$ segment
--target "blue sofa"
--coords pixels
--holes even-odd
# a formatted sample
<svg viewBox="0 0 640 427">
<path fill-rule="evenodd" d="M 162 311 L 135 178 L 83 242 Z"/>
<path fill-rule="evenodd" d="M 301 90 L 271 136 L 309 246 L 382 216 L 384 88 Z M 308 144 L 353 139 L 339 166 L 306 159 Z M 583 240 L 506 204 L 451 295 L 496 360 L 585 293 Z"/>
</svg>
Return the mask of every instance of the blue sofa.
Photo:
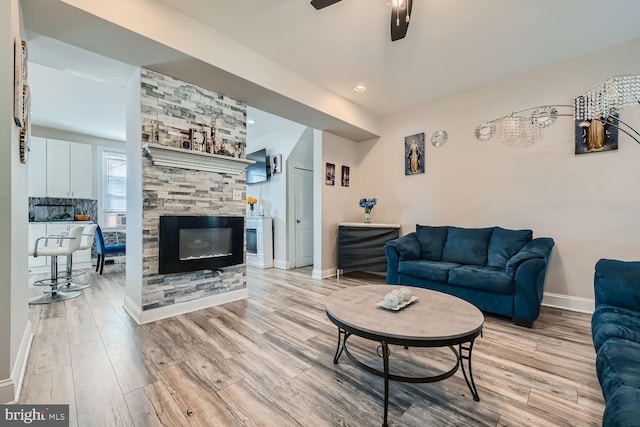
<svg viewBox="0 0 640 427">
<path fill-rule="evenodd" d="M 450 226 L 437 227 L 417 225 L 416 231 L 386 243 L 384 248 L 388 262 L 386 283 L 421 287 L 443 292 L 459 297 L 473 304 L 482 311 L 510 317 L 516 325 L 530 327 L 539 314 L 547 268 L 554 243 L 551 238 L 532 238 L 532 230 L 510 230 L 499 227 L 481 228 L 462 228 Z"/>
<path fill-rule="evenodd" d="M 640 427 L 640 262 L 628 262 L 605 259 L 601 259 L 596 264 L 594 281 L 595 299 L 595 310 L 592 317 L 592 337 L 597 354 L 596 363 L 596 372 L 601 385 L 606 407 L 603 417 L 603 426 L 610 427 L 618 426 L 633 427 Z"/>
</svg>

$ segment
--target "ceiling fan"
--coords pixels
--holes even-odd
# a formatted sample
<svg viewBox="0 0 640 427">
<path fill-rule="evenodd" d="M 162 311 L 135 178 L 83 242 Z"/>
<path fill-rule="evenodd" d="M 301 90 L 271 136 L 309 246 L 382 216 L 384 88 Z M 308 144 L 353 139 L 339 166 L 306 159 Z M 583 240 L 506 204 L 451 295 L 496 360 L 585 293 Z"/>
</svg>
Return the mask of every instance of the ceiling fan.
<svg viewBox="0 0 640 427">
<path fill-rule="evenodd" d="M 405 37 L 408 29 L 412 7 L 413 0 L 388 0 L 387 5 L 392 7 L 391 20 L 391 40 L 394 41 L 401 39 Z M 311 4 L 315 9 L 319 10 L 332 5 L 342 0 L 312 0 Z"/>
</svg>

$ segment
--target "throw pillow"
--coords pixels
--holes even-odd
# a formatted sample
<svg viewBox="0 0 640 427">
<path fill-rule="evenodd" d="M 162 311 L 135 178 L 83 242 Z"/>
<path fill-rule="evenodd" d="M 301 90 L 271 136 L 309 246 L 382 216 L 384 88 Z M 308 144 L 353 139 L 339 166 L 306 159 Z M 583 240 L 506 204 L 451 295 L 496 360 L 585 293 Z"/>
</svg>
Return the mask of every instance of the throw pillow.
<svg viewBox="0 0 640 427">
<path fill-rule="evenodd" d="M 489 242 L 493 228 L 487 228 L 475 229 L 467 228 L 449 227 L 448 235 L 443 249 L 442 260 L 448 262 L 454 262 L 466 265 L 486 266 Z"/>
<path fill-rule="evenodd" d="M 442 251 L 446 240 L 449 227 L 447 226 L 424 226 L 417 224 L 416 227 L 416 235 L 421 247 L 421 259 L 436 261 L 442 261 Z"/>
</svg>

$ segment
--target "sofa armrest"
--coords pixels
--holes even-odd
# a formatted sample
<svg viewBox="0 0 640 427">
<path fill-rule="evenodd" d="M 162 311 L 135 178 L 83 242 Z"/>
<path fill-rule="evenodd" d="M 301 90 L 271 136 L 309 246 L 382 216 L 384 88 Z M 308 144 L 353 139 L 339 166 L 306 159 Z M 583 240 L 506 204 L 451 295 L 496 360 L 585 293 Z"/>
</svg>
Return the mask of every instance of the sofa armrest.
<svg viewBox="0 0 640 427">
<path fill-rule="evenodd" d="M 404 236 L 387 242 L 384 246 L 384 251 L 387 257 L 387 268 L 386 283 L 391 284 L 398 284 L 398 272 L 400 260 L 413 259 L 419 259 L 421 254 L 421 247 L 414 231 Z"/>
<path fill-rule="evenodd" d="M 389 246 L 396 250 L 401 260 L 416 260 L 421 258 L 421 247 L 415 231 L 404 236 L 386 242 L 385 246 Z"/>
<path fill-rule="evenodd" d="M 552 238 L 536 238 L 526 245 L 507 262 L 506 268 L 508 273 L 514 276 L 514 300 L 513 317 L 514 323 L 530 327 L 538 317 L 543 296 L 544 284 L 554 242 Z"/>
<path fill-rule="evenodd" d="M 594 281 L 595 300 L 596 308 L 601 304 L 605 304 L 624 308 L 636 311 L 640 311 L 640 262 L 624 261 L 605 259 L 601 259 L 596 263 Z"/>
<path fill-rule="evenodd" d="M 510 276 L 515 277 L 517 271 L 521 264 L 528 260 L 537 259 L 548 260 L 552 249 L 554 245 L 553 239 L 549 238 L 536 238 L 527 244 L 517 253 L 507 261 L 505 269 Z"/>
</svg>

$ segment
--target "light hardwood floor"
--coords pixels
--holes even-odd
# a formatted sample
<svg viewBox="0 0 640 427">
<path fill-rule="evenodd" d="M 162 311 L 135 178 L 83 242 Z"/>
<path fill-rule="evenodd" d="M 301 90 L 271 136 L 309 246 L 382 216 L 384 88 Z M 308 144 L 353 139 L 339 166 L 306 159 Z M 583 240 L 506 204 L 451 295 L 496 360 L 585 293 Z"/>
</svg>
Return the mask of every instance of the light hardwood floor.
<svg viewBox="0 0 640 427">
<path fill-rule="evenodd" d="M 75 299 L 56 304 L 30 306 L 34 337 L 20 403 L 70 403 L 71 426 L 374 426 L 381 425 L 383 388 L 382 380 L 358 369 L 344 356 L 337 365 L 332 364 L 338 331 L 325 315 L 323 301 L 327 294 L 342 288 L 367 283 L 383 283 L 379 276 L 355 274 L 320 281 L 309 278 L 309 270 L 295 271 L 247 268 L 249 299 L 140 326 L 136 325 L 122 309 L 125 275 L 124 265 L 107 265 L 103 276 L 94 276 L 98 282 Z M 473 354 L 474 375 L 481 401 L 473 402 L 460 371 L 444 382 L 429 384 L 391 383 L 389 423 L 395 426 L 576 426 L 601 425 L 603 401 L 594 368 L 595 355 L 590 334 L 590 315 L 545 308 L 532 330 L 516 326 L 505 319 L 487 316 L 483 337 L 476 341 Z M 449 350 L 392 349 L 392 368 L 412 371 L 420 364 L 428 371 L 445 368 L 453 361 Z M 375 344 L 350 338 L 351 348 L 370 363 L 379 363 L 375 354 Z M 32 288 L 35 296 L 42 288 Z"/>
</svg>

